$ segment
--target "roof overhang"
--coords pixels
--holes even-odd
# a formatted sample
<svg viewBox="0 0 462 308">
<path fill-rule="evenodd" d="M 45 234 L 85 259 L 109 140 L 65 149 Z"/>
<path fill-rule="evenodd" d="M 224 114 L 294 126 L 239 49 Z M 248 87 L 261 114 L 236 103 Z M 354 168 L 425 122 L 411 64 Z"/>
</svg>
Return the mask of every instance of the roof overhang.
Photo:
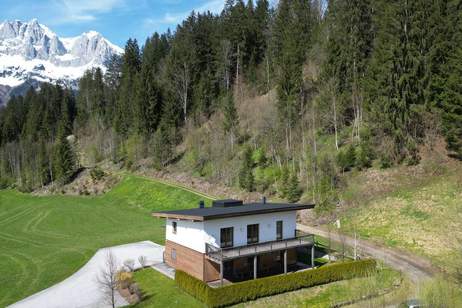
<svg viewBox="0 0 462 308">
<path fill-rule="evenodd" d="M 283 212 L 303 210 L 308 209 L 313 209 L 315 205 L 311 204 L 307 205 L 293 204 L 286 207 L 272 208 L 265 208 L 263 205 L 261 209 L 256 209 L 246 210 L 243 206 L 243 210 L 238 212 L 224 213 L 211 214 L 203 215 L 194 215 L 183 213 L 180 211 L 175 211 L 153 212 L 152 217 L 184 220 L 201 222 L 199 221 L 213 220 L 217 219 L 239 217 L 244 216 L 257 215 L 271 213 Z"/>
</svg>

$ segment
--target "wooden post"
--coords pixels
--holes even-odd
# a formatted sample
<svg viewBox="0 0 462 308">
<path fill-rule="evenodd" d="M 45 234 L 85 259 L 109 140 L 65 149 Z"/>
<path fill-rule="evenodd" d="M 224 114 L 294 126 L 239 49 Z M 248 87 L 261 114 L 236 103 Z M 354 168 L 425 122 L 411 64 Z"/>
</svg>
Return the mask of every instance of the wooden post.
<svg viewBox="0 0 462 308">
<path fill-rule="evenodd" d="M 313 269 L 315 265 L 314 264 L 314 259 L 315 249 L 314 242 L 311 248 L 311 266 Z"/>
<path fill-rule="evenodd" d="M 220 281 L 222 287 L 223 285 L 223 261 L 220 261 Z"/>
<path fill-rule="evenodd" d="M 284 250 L 284 274 L 287 274 L 287 250 Z"/>
<path fill-rule="evenodd" d="M 257 279 L 257 255 L 255 255 L 254 258 L 254 279 Z"/>
</svg>

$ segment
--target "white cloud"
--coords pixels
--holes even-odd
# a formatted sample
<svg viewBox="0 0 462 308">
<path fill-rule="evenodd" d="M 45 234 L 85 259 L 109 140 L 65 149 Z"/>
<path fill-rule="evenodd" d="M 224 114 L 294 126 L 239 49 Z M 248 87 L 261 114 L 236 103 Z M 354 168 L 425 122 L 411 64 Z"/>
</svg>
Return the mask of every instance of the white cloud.
<svg viewBox="0 0 462 308">
<path fill-rule="evenodd" d="M 106 13 L 118 8 L 126 6 L 125 0 L 53 0 L 54 4 L 52 5 L 55 7 L 59 14 L 53 23 L 59 24 L 62 23 L 83 22 L 96 20 L 98 14 Z"/>
</svg>

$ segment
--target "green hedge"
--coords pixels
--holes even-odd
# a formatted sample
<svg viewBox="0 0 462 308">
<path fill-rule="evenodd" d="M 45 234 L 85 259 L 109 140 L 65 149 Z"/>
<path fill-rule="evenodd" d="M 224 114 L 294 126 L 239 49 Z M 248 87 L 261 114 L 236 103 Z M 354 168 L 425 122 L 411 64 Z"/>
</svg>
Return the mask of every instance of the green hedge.
<svg viewBox="0 0 462 308">
<path fill-rule="evenodd" d="M 351 261 L 343 262 L 326 265 L 316 269 L 303 271 L 282 275 L 273 276 L 231 284 L 218 288 L 211 288 L 205 283 L 195 278 L 184 272 L 177 270 L 175 276 L 175 280 L 178 286 L 190 294 L 211 307 L 221 307 L 248 301 L 263 297 L 314 286 L 356 277 L 362 277 L 374 272 L 376 268 L 376 260 L 368 259 L 369 260 Z"/>
</svg>

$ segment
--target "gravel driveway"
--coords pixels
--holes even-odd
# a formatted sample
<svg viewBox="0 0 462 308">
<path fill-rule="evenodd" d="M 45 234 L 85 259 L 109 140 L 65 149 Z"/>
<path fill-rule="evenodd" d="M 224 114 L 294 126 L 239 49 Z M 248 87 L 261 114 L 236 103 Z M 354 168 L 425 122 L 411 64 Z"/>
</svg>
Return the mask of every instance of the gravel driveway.
<svg viewBox="0 0 462 308">
<path fill-rule="evenodd" d="M 380 260 L 391 267 L 406 274 L 414 283 L 418 283 L 432 277 L 439 272 L 438 269 L 433 266 L 429 260 L 406 251 L 385 247 L 376 243 L 364 240 L 356 240 L 357 248 L 364 253 L 378 260 Z M 318 235 L 327 238 L 329 237 L 329 233 L 326 229 L 298 224 L 297 225 L 297 229 L 307 233 Z M 340 242 L 344 242 L 347 246 L 354 247 L 355 239 L 349 236 L 332 232 L 330 236 L 333 241 Z"/>
<path fill-rule="evenodd" d="M 147 264 L 152 264 L 162 262 L 164 247 L 149 241 L 135 243 L 105 248 L 98 250 L 94 256 L 79 270 L 71 276 L 63 281 L 53 286 L 26 298 L 10 306 L 12 308 L 65 308 L 111 307 L 105 301 L 103 293 L 100 286 L 97 281 L 97 278 L 105 267 L 108 250 L 112 253 L 120 267 L 122 266 L 124 261 L 130 259 L 135 260 L 135 269 L 141 266 L 138 261 L 138 257 L 142 256 L 146 257 Z M 123 306 L 128 304 L 117 292 L 117 306 Z"/>
</svg>

